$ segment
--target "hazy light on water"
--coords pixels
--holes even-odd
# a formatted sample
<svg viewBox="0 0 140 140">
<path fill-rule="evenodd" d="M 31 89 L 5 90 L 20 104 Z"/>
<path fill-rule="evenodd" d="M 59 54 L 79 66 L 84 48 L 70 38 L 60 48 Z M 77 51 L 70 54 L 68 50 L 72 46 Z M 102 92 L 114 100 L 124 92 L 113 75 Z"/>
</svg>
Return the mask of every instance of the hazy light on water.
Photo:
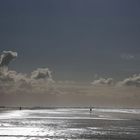
<svg viewBox="0 0 140 140">
<path fill-rule="evenodd" d="M 0 140 L 18 140 L 50 140 L 55 139 L 59 140 L 62 139 L 64 140 L 65 138 L 70 140 L 76 138 L 81 139 L 79 138 L 89 139 L 87 138 L 98 137 L 104 137 L 113 136 L 117 137 L 119 135 L 123 137 L 124 136 L 130 136 L 132 137 L 136 135 L 137 137 L 140 132 L 140 127 L 138 118 L 140 117 L 140 110 L 133 110 L 125 109 L 127 110 L 117 109 L 93 109 L 92 113 L 89 112 L 89 109 L 85 108 L 87 109 L 59 109 L 25 110 L 18 110 L 6 111 L 0 114 Z"/>
</svg>

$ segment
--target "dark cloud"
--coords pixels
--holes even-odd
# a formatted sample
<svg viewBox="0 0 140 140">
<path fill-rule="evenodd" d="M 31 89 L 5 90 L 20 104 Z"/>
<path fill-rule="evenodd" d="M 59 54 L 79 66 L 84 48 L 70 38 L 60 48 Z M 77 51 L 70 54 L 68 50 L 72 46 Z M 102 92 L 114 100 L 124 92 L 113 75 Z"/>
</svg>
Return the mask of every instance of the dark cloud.
<svg viewBox="0 0 140 140">
<path fill-rule="evenodd" d="M 11 61 L 17 57 L 17 52 L 9 51 L 3 51 L 0 57 L 0 67 L 5 66 L 7 66 L 10 62 Z"/>
<path fill-rule="evenodd" d="M 31 74 L 31 78 L 34 79 L 52 79 L 51 71 L 47 68 L 38 68 L 38 69 L 32 72 Z"/>
<path fill-rule="evenodd" d="M 140 74 L 138 75 L 134 75 L 131 77 L 127 78 L 120 82 L 119 81 L 119 85 L 126 86 L 133 86 L 140 87 Z"/>
</svg>

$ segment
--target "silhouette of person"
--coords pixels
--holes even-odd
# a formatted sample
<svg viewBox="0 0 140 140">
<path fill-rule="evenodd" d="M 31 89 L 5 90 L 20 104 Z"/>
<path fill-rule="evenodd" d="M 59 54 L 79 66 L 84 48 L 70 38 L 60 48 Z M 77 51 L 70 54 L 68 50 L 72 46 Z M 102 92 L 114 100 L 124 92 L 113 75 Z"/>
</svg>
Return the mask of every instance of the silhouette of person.
<svg viewBox="0 0 140 140">
<path fill-rule="evenodd" d="M 90 107 L 90 114 L 92 111 L 92 107 Z"/>
</svg>

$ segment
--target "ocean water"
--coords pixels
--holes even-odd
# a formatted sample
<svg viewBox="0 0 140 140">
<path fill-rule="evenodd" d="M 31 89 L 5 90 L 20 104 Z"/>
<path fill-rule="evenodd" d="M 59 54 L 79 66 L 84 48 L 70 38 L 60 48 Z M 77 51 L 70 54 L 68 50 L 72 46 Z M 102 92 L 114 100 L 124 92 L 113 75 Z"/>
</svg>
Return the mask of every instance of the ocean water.
<svg viewBox="0 0 140 140">
<path fill-rule="evenodd" d="M 0 112 L 0 140 L 71 140 L 75 139 L 80 140 L 126 140 L 140 140 L 140 109 L 100 109 L 94 108 L 91 114 L 88 108 L 59 108 L 55 109 L 51 109 L 25 110 L 6 110 Z"/>
</svg>

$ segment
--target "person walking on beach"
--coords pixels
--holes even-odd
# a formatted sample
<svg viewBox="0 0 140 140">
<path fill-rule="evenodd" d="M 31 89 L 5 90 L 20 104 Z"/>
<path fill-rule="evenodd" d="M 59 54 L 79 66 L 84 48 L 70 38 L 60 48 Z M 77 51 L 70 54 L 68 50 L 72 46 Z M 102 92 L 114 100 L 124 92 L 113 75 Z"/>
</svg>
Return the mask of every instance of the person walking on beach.
<svg viewBox="0 0 140 140">
<path fill-rule="evenodd" d="M 90 114 L 92 111 L 92 107 L 90 107 Z"/>
<path fill-rule="evenodd" d="M 90 114 L 95 115 L 94 110 L 94 108 L 92 107 L 89 108 Z"/>
</svg>

